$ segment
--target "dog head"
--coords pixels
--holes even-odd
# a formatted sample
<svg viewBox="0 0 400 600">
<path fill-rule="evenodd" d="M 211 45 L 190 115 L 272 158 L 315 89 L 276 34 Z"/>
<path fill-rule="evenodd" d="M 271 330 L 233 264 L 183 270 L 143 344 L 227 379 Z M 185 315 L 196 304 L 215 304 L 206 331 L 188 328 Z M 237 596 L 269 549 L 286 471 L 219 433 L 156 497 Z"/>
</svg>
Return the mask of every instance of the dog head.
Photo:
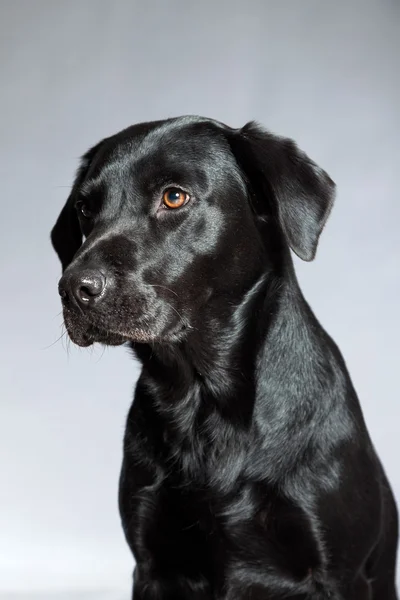
<svg viewBox="0 0 400 600">
<path fill-rule="evenodd" d="M 228 305 L 237 304 L 258 278 L 273 262 L 273 254 L 284 255 L 289 247 L 304 260 L 313 260 L 320 234 L 331 209 L 335 187 L 328 175 L 299 150 L 292 141 L 274 136 L 251 123 L 240 129 L 232 129 L 216 121 L 198 117 L 182 117 L 174 119 L 136 125 L 100 142 L 84 155 L 69 197 L 51 233 L 52 243 L 62 263 L 63 273 L 59 286 L 67 329 L 72 340 L 83 347 L 97 341 L 107 344 L 119 344 L 127 341 L 171 343 L 184 339 L 194 326 L 200 326 L 216 298 Z"/>
</svg>

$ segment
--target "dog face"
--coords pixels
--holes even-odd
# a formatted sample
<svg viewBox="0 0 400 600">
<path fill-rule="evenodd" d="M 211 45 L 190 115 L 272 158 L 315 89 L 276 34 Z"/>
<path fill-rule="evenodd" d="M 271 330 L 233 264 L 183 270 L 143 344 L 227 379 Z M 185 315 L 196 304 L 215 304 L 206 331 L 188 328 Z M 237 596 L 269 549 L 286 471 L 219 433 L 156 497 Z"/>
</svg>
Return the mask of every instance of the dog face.
<svg viewBox="0 0 400 600">
<path fill-rule="evenodd" d="M 289 140 L 278 138 L 250 124 L 239 130 L 232 129 L 218 122 L 198 117 L 183 117 L 175 119 L 136 125 L 102 141 L 84 155 L 70 195 L 52 231 L 52 243 L 62 262 L 63 272 L 59 285 L 66 326 L 72 341 L 83 347 L 97 341 L 113 345 L 128 341 L 170 343 L 180 341 L 202 325 L 218 303 L 220 310 L 238 303 L 260 274 L 271 267 L 272 255 L 281 254 L 290 246 L 302 259 L 311 260 L 314 256 L 319 236 L 332 204 L 334 186 L 332 181 Z"/>
</svg>

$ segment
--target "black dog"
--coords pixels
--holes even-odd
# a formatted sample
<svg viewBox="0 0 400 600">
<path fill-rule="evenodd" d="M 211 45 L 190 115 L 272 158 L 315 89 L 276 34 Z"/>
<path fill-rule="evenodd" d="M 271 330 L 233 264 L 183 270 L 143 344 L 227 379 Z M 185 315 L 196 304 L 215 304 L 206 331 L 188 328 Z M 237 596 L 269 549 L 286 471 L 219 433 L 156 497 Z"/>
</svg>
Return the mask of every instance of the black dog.
<svg viewBox="0 0 400 600">
<path fill-rule="evenodd" d="M 333 204 L 334 184 L 292 141 L 275 137 L 251 123 L 238 130 L 202 117 L 186 117 L 136 125 L 100 142 L 84 156 L 71 193 L 51 234 L 64 271 L 59 287 L 67 329 L 72 340 L 81 347 L 97 342 L 116 345 L 129 342 L 143 365 L 127 424 L 120 487 L 120 508 L 125 535 L 137 563 L 134 576 L 134 600 L 270 600 L 275 599 L 396 600 L 395 573 L 397 538 L 397 511 L 387 479 L 369 437 L 360 406 L 340 352 L 313 315 L 298 286 L 289 248 L 305 261 L 313 260 L 319 236 Z"/>
</svg>

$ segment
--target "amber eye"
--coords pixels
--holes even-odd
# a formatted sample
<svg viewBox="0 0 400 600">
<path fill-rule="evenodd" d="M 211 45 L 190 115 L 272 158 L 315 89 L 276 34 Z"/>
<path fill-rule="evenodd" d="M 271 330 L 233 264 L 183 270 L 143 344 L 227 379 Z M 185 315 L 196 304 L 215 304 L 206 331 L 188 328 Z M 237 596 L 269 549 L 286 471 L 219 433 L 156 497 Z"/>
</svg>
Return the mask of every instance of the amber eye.
<svg viewBox="0 0 400 600">
<path fill-rule="evenodd" d="M 163 198 L 163 202 L 165 206 L 172 209 L 174 208 L 178 208 L 184 205 L 189 199 L 189 194 L 178 188 L 170 188 L 164 191 Z"/>
</svg>

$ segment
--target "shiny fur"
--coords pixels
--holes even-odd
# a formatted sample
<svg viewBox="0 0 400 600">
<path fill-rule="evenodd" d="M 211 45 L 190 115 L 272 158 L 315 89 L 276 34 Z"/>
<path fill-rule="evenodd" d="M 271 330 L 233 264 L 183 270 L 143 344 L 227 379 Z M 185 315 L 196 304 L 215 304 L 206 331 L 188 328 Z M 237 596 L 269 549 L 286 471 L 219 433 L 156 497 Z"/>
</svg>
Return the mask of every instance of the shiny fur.
<svg viewBox="0 0 400 600">
<path fill-rule="evenodd" d="M 332 179 L 289 140 L 276 137 L 252 123 L 236 130 L 203 117 L 185 117 L 136 125 L 100 142 L 84 156 L 70 196 L 51 234 L 64 271 L 60 284 L 66 325 L 71 339 L 80 345 L 129 343 L 143 366 L 127 421 L 119 496 L 123 529 L 136 561 L 133 600 L 269 600 L 289 598 L 300 600 L 395 600 L 395 569 L 397 538 L 397 513 L 390 487 L 370 439 L 355 392 L 340 351 L 316 319 L 300 291 L 289 248 L 305 260 L 312 260 L 335 195 Z M 182 208 L 166 209 L 162 202 L 163 190 L 172 186 L 184 190 L 191 198 Z M 76 298 L 87 282 L 95 289 L 82 301 Z"/>
</svg>

